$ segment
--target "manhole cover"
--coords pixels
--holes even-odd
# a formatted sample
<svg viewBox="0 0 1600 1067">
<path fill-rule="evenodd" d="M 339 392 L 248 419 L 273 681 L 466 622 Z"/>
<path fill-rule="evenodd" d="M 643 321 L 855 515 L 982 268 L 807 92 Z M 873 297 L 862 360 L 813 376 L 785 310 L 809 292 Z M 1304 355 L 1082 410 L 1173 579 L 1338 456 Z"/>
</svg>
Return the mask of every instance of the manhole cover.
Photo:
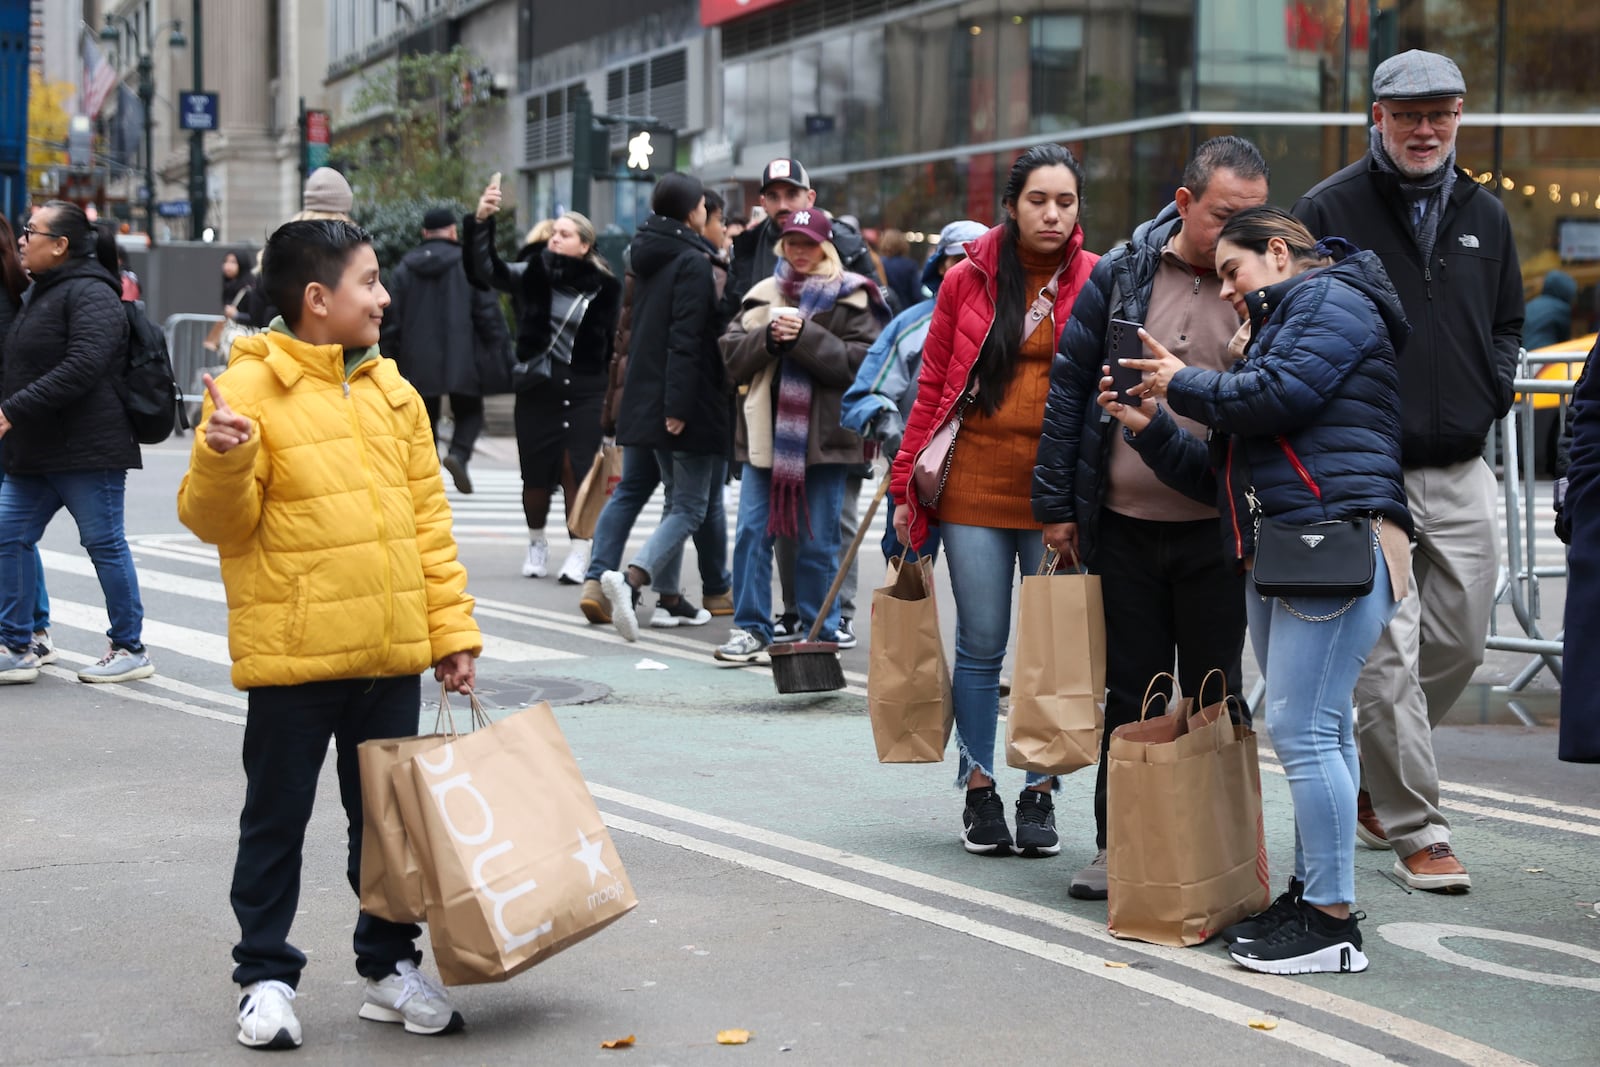
<svg viewBox="0 0 1600 1067">
<path fill-rule="evenodd" d="M 486 679 L 480 675 L 475 690 L 485 708 L 500 710 L 524 707 L 542 700 L 556 706 L 589 704 L 610 696 L 610 688 L 599 683 L 562 677 L 532 676 Z"/>
</svg>

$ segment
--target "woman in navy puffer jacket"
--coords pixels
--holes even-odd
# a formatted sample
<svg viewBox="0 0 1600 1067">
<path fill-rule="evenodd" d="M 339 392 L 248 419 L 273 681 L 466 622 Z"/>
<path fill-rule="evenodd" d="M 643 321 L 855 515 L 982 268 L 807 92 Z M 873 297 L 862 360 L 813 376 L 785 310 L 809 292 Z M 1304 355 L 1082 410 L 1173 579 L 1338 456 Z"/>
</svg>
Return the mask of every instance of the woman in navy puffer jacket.
<svg viewBox="0 0 1600 1067">
<path fill-rule="evenodd" d="M 1354 903 L 1354 848 L 1359 767 L 1353 731 L 1352 693 L 1362 665 L 1405 593 L 1411 530 L 1400 465 L 1396 353 L 1410 333 L 1399 300 L 1378 258 L 1335 239 L 1318 245 L 1303 225 L 1281 209 L 1262 206 L 1233 215 L 1220 234 L 1217 257 L 1223 297 L 1245 305 L 1252 338 L 1228 374 L 1188 367 L 1146 338 L 1153 359 L 1125 361 L 1145 372 L 1140 408 L 1119 404 L 1107 378 L 1099 401 L 1123 426 L 1134 446 L 1164 480 L 1198 499 L 1219 500 L 1225 540 L 1243 567 L 1251 565 L 1255 522 L 1264 517 L 1298 525 L 1367 516 L 1374 522 L 1375 580 L 1371 593 L 1353 598 L 1266 597 L 1247 591 L 1250 636 L 1267 682 L 1266 727 L 1288 777 L 1296 819 L 1295 871 L 1288 890 L 1265 912 L 1224 931 L 1233 959 L 1252 970 L 1283 974 L 1366 969 Z M 1182 431 L 1151 399 L 1215 428 L 1210 448 Z"/>
</svg>

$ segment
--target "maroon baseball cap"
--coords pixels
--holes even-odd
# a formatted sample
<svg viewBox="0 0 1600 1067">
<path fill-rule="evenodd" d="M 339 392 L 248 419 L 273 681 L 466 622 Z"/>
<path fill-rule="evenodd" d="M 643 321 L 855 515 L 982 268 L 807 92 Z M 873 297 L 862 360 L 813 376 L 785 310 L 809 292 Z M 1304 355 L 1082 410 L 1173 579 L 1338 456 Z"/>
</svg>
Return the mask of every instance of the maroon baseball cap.
<svg viewBox="0 0 1600 1067">
<path fill-rule="evenodd" d="M 793 211 L 784 223 L 780 232 L 780 239 L 790 234 L 801 234 L 819 243 L 831 240 L 833 235 L 832 220 L 828 213 L 820 208 L 814 206 Z"/>
</svg>

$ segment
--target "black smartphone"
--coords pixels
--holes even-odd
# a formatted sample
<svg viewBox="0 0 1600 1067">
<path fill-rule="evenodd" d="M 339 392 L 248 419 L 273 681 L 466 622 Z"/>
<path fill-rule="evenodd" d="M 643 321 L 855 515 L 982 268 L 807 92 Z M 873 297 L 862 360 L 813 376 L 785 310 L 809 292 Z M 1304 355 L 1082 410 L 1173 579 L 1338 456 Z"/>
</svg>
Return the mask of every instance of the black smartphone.
<svg viewBox="0 0 1600 1067">
<path fill-rule="evenodd" d="M 1141 323 L 1118 319 L 1111 319 L 1109 327 L 1108 365 L 1119 402 L 1134 406 L 1142 406 L 1142 398 L 1129 394 L 1128 390 L 1142 383 L 1142 372 L 1137 369 L 1121 366 L 1121 358 L 1137 359 L 1146 357 L 1147 351 L 1137 333 L 1142 327 Z"/>
</svg>

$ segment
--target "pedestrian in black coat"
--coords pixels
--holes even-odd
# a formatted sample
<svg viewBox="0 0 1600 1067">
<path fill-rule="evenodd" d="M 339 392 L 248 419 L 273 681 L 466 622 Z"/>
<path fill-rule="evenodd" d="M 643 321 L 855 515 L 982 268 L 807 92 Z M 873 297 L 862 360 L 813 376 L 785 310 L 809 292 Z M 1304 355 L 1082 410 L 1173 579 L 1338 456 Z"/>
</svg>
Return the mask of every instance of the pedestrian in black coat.
<svg viewBox="0 0 1600 1067">
<path fill-rule="evenodd" d="M 1596 345 L 1576 386 L 1571 407 L 1571 447 L 1563 514 L 1570 528 L 1565 616 L 1563 675 L 1561 690 L 1558 756 L 1566 762 L 1600 763 L 1600 660 L 1592 653 L 1600 644 L 1600 378 L 1591 372 L 1600 345 Z"/>
<path fill-rule="evenodd" d="M 454 428 L 444 464 L 460 493 L 473 492 L 467 466 L 484 423 L 483 396 L 510 391 L 509 333 L 495 293 L 473 287 L 464 272 L 455 218 L 447 208 L 430 209 L 422 221 L 423 243 L 406 254 L 391 274 L 388 289 L 392 300 L 384 316 L 380 345 L 383 354 L 395 360 L 402 374 L 421 394 L 437 440 L 442 397 L 448 394 Z"/>
</svg>

